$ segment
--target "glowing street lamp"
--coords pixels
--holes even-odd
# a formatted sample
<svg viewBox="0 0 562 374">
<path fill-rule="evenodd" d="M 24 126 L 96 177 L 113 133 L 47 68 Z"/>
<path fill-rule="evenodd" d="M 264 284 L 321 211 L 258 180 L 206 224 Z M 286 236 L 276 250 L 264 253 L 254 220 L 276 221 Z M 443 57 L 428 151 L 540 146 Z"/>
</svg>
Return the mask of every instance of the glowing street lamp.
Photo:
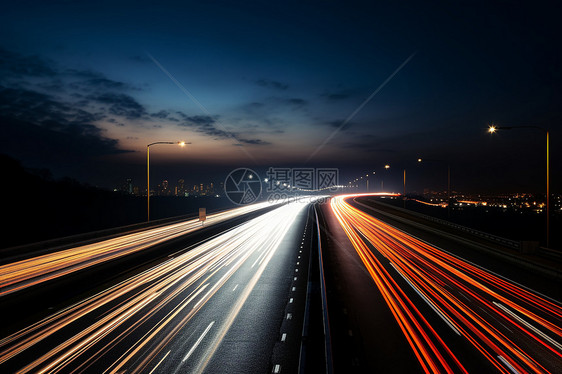
<svg viewBox="0 0 562 374">
<path fill-rule="evenodd" d="M 524 126 L 496 126 L 492 124 L 488 127 L 488 133 L 493 134 L 499 130 L 509 130 L 514 129 L 527 128 L 536 129 L 542 131 L 546 134 L 546 208 L 547 212 L 546 213 L 547 217 L 546 222 L 546 243 L 547 249 L 550 245 L 550 173 L 549 150 L 549 130 L 539 126 L 530 125 Z"/>
<path fill-rule="evenodd" d="M 176 142 L 157 142 L 151 143 L 147 145 L 147 222 L 151 221 L 150 220 L 150 165 L 150 155 L 149 151 L 151 146 L 159 144 L 177 144 L 182 147 L 186 144 L 184 141 L 180 141 Z"/>
<path fill-rule="evenodd" d="M 384 192 L 384 181 L 381 177 L 381 192 Z M 390 165 L 389 164 L 385 164 L 384 167 L 385 170 L 389 170 L 390 169 Z"/>
<path fill-rule="evenodd" d="M 367 179 L 366 180 L 366 190 L 368 194 L 369 191 L 369 178 L 370 174 L 366 174 Z M 375 175 L 375 171 L 374 172 L 373 170 L 372 175 Z"/>
</svg>

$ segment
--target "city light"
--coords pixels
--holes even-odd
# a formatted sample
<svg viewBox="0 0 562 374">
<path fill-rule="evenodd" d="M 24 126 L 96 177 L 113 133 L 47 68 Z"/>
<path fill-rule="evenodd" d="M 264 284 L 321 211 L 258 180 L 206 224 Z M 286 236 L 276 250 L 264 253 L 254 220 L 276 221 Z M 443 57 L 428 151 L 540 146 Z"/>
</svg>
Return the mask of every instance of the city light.
<svg viewBox="0 0 562 374">
<path fill-rule="evenodd" d="M 146 155 L 147 185 L 147 222 L 151 221 L 150 220 L 150 147 L 156 145 L 173 144 L 177 144 L 181 146 L 181 147 L 185 146 L 186 143 L 183 141 L 174 142 L 164 141 L 157 141 L 159 142 L 154 142 L 147 145 L 146 148 Z"/>
</svg>

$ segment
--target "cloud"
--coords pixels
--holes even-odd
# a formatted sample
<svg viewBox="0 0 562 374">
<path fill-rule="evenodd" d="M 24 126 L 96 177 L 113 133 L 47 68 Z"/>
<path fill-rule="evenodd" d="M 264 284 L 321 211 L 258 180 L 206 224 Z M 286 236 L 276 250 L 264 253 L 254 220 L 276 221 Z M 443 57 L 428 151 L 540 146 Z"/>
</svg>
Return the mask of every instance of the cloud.
<svg viewBox="0 0 562 374">
<path fill-rule="evenodd" d="M 282 83 L 278 81 L 265 79 L 259 79 L 255 82 L 258 86 L 270 88 L 278 90 L 287 90 L 289 86 L 286 84 Z"/>
<path fill-rule="evenodd" d="M 0 124 L 3 134 L 0 140 L 2 152 L 16 157 L 45 165 L 50 162 L 61 164 L 78 164 L 83 161 L 94 157 L 131 152 L 120 148 L 118 140 L 105 137 L 102 130 L 92 124 L 66 125 L 50 120 L 40 124 L 35 124 L 28 121 L 14 118 L 0 117 Z M 25 142 L 15 142 L 11 139 L 25 139 Z"/>
<path fill-rule="evenodd" d="M 138 87 L 125 82 L 111 79 L 99 72 L 87 69 L 82 70 L 74 69 L 65 69 L 60 72 L 61 75 L 73 80 L 69 85 L 70 88 L 81 91 L 88 92 L 117 91 L 140 91 Z"/>
<path fill-rule="evenodd" d="M 182 112 L 175 112 L 181 116 L 183 120 L 188 122 L 189 124 L 197 126 L 209 126 L 213 124 L 217 121 L 218 117 L 215 116 L 215 117 L 207 115 L 201 115 L 189 116 L 185 114 Z"/>
<path fill-rule="evenodd" d="M 120 93 L 105 92 L 101 94 L 88 96 L 89 99 L 102 104 L 106 104 L 108 106 L 108 110 L 111 114 L 125 117 L 129 119 L 137 119 L 150 117 L 149 116 L 144 106 L 131 96 L 126 94 Z"/>
<path fill-rule="evenodd" d="M 337 120 L 332 120 L 321 123 L 337 129 L 341 126 L 342 126 L 340 130 L 340 131 L 345 130 L 347 130 L 352 127 L 355 123 L 353 122 L 347 122 L 346 124 L 344 119 L 335 119 Z"/>
<path fill-rule="evenodd" d="M 267 145 L 271 143 L 258 138 L 249 139 L 241 137 L 239 133 L 225 130 L 222 125 L 218 122 L 218 116 L 199 115 L 189 116 L 182 112 L 176 112 L 182 119 L 181 123 L 178 123 L 178 126 L 191 128 L 198 132 L 217 139 L 235 139 L 238 143 L 234 145 L 241 145 L 245 144 L 252 145 Z"/>
<path fill-rule="evenodd" d="M 90 112 L 61 101 L 54 96 L 22 88 L 7 88 L 0 85 L 0 112 L 2 116 L 1 124 L 3 133 L 7 138 L 21 136 L 22 132 L 27 134 L 23 137 L 31 142 L 38 142 L 42 144 L 41 149 L 45 150 L 48 145 L 59 148 L 64 148 L 63 152 L 83 152 L 75 157 L 82 158 L 87 155 L 113 154 L 127 152 L 118 148 L 118 140 L 106 138 L 100 128 L 94 123 L 107 117 L 103 112 Z M 65 146 L 61 145 L 59 141 L 54 138 L 58 136 L 65 141 L 84 145 L 93 149 L 81 149 L 69 144 Z"/>
<path fill-rule="evenodd" d="M 98 77 L 71 83 L 69 85 L 70 88 L 83 91 L 90 92 L 94 91 L 115 90 L 123 90 L 132 88 L 127 84 L 123 82 L 113 80 L 103 77 Z"/>
<path fill-rule="evenodd" d="M 326 99 L 330 102 L 342 101 L 345 100 L 356 97 L 361 94 L 359 89 L 341 89 L 336 91 L 330 92 L 326 92 L 320 95 L 322 97 Z"/>
<path fill-rule="evenodd" d="M 35 79 L 36 86 L 50 92 L 67 90 L 72 91 L 95 92 L 111 90 L 119 91 L 126 90 L 137 90 L 139 89 L 127 83 L 107 78 L 102 73 L 86 69 L 63 68 L 59 66 L 54 62 L 36 55 L 25 55 L 4 49 L 0 47 L 0 83 L 7 85 L 21 84 L 28 85 L 31 79 Z M 36 81 L 39 77 L 43 81 Z"/>
<path fill-rule="evenodd" d="M 122 119 L 153 121 L 154 126 L 161 126 L 166 122 L 171 122 L 217 139 L 235 139 L 237 144 L 264 145 L 271 143 L 258 138 L 245 136 L 241 133 L 226 130 L 218 121 L 219 116 L 199 115 L 189 115 L 179 111 L 174 112 L 164 109 L 150 113 L 145 105 L 129 94 L 130 91 L 139 91 L 136 87 L 121 81 L 110 79 L 101 73 L 91 70 L 62 67 L 49 60 L 34 55 L 26 56 L 0 48 L 0 113 L 4 118 L 5 123 L 24 123 L 23 127 L 36 134 L 42 134 L 54 143 L 56 134 L 76 144 L 88 144 L 96 149 L 95 154 L 102 154 L 124 152 L 118 148 L 118 140 L 105 138 L 103 131 L 95 123 L 104 120 L 117 126 L 123 126 Z M 268 81 L 263 80 L 261 84 L 277 89 L 286 89 L 286 85 L 276 81 Z M 290 100 L 286 103 L 297 107 L 304 104 L 297 100 Z M 256 102 L 255 107 L 261 106 Z"/>
<path fill-rule="evenodd" d="M 151 117 L 161 119 L 168 119 L 168 118 L 170 114 L 169 112 L 165 110 L 158 111 L 160 112 L 150 114 Z"/>
<path fill-rule="evenodd" d="M 149 118 L 146 108 L 125 91 L 138 90 L 127 83 L 107 78 L 101 73 L 87 69 L 77 69 L 60 67 L 54 62 L 35 55 L 27 56 L 0 48 L 0 107 L 4 116 L 11 117 L 52 128 L 63 128 L 70 125 L 81 126 L 88 126 L 106 118 L 108 114 L 129 119 Z"/>
<path fill-rule="evenodd" d="M 69 113 L 72 112 L 72 108 L 67 104 L 59 101 L 49 95 L 23 88 L 11 88 L 0 86 L 0 112 L 4 115 L 34 122 L 41 122 L 49 120 L 54 120 L 67 122 L 66 118 Z"/>
<path fill-rule="evenodd" d="M 238 138 L 237 140 L 242 143 L 256 145 L 268 145 L 272 143 L 265 141 L 261 139 L 250 139 Z"/>
<path fill-rule="evenodd" d="M 53 77 L 58 74 L 56 68 L 53 63 L 38 56 L 34 55 L 26 56 L 4 49 L 0 47 L 0 75 L 2 80 L 27 77 Z"/>
</svg>

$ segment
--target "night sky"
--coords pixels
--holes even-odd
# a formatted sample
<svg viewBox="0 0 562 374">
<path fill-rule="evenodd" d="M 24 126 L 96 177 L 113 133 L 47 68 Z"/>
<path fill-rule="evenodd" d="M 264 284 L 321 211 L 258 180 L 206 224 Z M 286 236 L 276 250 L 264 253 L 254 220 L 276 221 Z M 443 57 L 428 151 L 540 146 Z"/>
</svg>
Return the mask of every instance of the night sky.
<svg viewBox="0 0 562 374">
<path fill-rule="evenodd" d="M 166 145 L 151 148 L 152 180 L 185 178 L 187 182 L 219 181 L 234 167 L 248 167 L 261 170 L 270 166 L 340 167 L 340 182 L 370 172 L 382 173 L 384 164 L 391 164 L 386 183 L 401 192 L 402 169 L 407 169 L 409 189 L 443 188 L 446 182 L 446 162 L 451 164 L 453 189 L 461 191 L 544 191 L 545 137 L 541 131 L 517 130 L 486 134 L 487 125 L 538 125 L 551 130 L 552 192 L 560 192 L 562 125 L 562 31 L 559 8 L 552 3 L 530 2 L 519 6 L 507 1 L 460 5 L 456 2 L 313 2 L 131 1 L 4 1 L 0 15 L 0 100 L 1 152 L 10 155 L 29 168 L 48 168 L 56 178 L 67 176 L 92 185 L 111 189 L 127 178 L 144 187 L 147 144 L 157 141 L 189 141 L 187 148 Z M 416 165 L 417 157 L 444 161 Z"/>
</svg>

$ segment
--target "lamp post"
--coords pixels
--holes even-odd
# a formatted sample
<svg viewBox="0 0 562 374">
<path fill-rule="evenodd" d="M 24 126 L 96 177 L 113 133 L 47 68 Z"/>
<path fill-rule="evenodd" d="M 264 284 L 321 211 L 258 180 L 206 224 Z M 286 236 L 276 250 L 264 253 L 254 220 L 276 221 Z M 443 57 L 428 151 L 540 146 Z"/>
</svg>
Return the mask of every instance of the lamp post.
<svg viewBox="0 0 562 374">
<path fill-rule="evenodd" d="M 181 146 L 185 146 L 185 142 L 183 141 L 180 141 L 176 142 L 157 142 L 151 143 L 147 145 L 147 222 L 151 221 L 150 220 L 150 153 L 149 151 L 151 146 L 159 144 L 177 144 Z"/>
<path fill-rule="evenodd" d="M 381 192 L 384 192 L 384 181 L 381 177 Z M 389 164 L 385 164 L 384 168 L 385 170 L 389 170 L 390 169 L 390 165 Z"/>
<path fill-rule="evenodd" d="M 370 174 L 366 174 L 366 192 L 369 193 L 369 178 Z M 372 174 L 375 175 L 375 171 L 373 171 Z"/>
<path fill-rule="evenodd" d="M 487 131 L 491 134 L 495 133 L 498 130 L 507 130 L 524 128 L 535 129 L 542 131 L 546 134 L 546 211 L 547 216 L 546 221 L 546 245 L 548 249 L 550 246 L 550 173 L 549 150 L 549 130 L 539 126 L 530 125 L 522 126 L 498 126 L 490 125 Z"/>
<path fill-rule="evenodd" d="M 403 172 L 403 207 L 406 208 L 406 169 L 404 169 Z"/>
</svg>

